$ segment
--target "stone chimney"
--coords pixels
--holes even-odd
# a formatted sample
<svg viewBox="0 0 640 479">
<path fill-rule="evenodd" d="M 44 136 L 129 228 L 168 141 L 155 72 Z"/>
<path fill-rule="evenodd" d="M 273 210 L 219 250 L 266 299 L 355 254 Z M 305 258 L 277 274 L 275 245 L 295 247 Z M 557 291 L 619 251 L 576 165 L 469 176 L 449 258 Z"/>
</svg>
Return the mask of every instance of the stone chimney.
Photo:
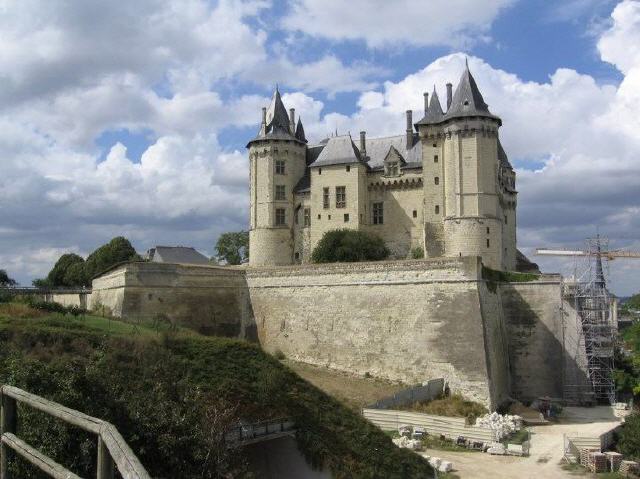
<svg viewBox="0 0 640 479">
<path fill-rule="evenodd" d="M 262 107 L 262 111 L 261 130 L 261 135 L 267 134 L 266 133 L 266 115 L 267 109 L 266 107 Z"/>
<path fill-rule="evenodd" d="M 290 131 L 293 133 L 291 134 L 295 134 L 295 110 L 294 108 L 290 108 L 289 112 L 290 124 Z"/>
<path fill-rule="evenodd" d="M 452 85 L 451 83 L 447 83 L 446 85 L 447 93 L 447 111 L 448 111 L 451 105 L 452 101 Z"/>
<path fill-rule="evenodd" d="M 413 129 L 412 114 L 412 110 L 407 110 L 406 113 L 406 148 L 408 149 L 412 148 L 413 144 Z"/>
<path fill-rule="evenodd" d="M 428 92 L 424 92 L 423 94 L 424 98 L 424 110 L 425 116 L 427 115 L 429 104 L 428 105 L 429 99 L 429 94 Z"/>
<path fill-rule="evenodd" d="M 364 131 L 360 131 L 360 151 L 361 157 L 364 161 L 366 157 L 366 132 Z"/>
</svg>

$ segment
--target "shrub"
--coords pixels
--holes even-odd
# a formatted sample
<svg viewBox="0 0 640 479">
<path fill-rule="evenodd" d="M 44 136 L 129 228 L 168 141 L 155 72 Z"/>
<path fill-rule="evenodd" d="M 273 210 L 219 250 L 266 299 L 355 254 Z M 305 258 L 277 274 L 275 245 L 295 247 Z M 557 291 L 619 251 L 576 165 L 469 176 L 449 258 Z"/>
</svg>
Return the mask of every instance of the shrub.
<svg viewBox="0 0 640 479">
<path fill-rule="evenodd" d="M 411 250 L 411 255 L 412 259 L 420 259 L 424 258 L 424 249 L 421 247 L 416 247 Z"/>
<path fill-rule="evenodd" d="M 312 262 L 317 263 L 348 262 L 372 261 L 385 260 L 389 255 L 389 251 L 381 238 L 375 235 L 359 231 L 344 229 L 327 231 L 320 240 L 312 253 Z"/>
<path fill-rule="evenodd" d="M 640 412 L 636 412 L 627 417 L 619 435 L 618 447 L 619 451 L 629 459 L 640 460 Z"/>
</svg>

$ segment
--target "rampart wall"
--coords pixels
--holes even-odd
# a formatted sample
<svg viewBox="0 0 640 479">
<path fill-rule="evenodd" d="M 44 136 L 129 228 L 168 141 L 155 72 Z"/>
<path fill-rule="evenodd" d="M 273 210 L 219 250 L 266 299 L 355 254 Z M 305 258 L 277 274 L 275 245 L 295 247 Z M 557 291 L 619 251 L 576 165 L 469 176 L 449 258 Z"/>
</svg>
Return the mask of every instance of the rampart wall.
<svg viewBox="0 0 640 479">
<path fill-rule="evenodd" d="M 495 312 L 499 307 L 497 296 L 483 300 L 486 311 L 484 315 L 480 297 L 485 292 L 478 287 L 483 281 L 479 279 L 480 264 L 478 258 L 465 258 L 328 265 L 308 265 L 288 267 L 252 269 L 247 271 L 247 280 L 260 342 L 269 352 L 281 351 L 291 359 L 347 371 L 411 383 L 417 383 L 440 377 L 445 378 L 450 388 L 476 400 L 495 406 L 508 395 L 508 364 L 504 349 L 506 335 L 500 317 Z M 498 346 L 493 352 L 487 346 L 487 341 Z M 488 377 L 498 378 L 490 387 Z"/>
<path fill-rule="evenodd" d="M 189 327 L 205 334 L 243 338 L 255 341 L 256 334 L 244 270 L 211 266 L 158 263 L 130 263 L 117 268 L 93 280 L 93 291 L 90 302 L 92 309 L 108 308 L 113 315 L 131 320 L 156 320 Z"/>
<path fill-rule="evenodd" d="M 562 397 L 563 371 L 573 371 L 577 377 L 581 376 L 579 349 L 569 354 L 563 348 L 562 312 L 569 309 L 562 301 L 560 276 L 545 276 L 534 282 L 501 284 L 489 283 L 481 278 L 481 262 L 475 257 L 322 265 L 303 265 L 241 269 L 207 266 L 136 263 L 124 265 L 94 280 L 91 307 L 107 306 L 114 315 L 130 319 L 164 319 L 210 334 L 257 340 L 268 352 L 280 351 L 291 359 L 345 371 L 413 384 L 443 377 L 451 390 L 494 407 L 509 397 L 529 399 L 544 395 Z M 575 368 L 563 367 L 563 360 Z"/>
</svg>

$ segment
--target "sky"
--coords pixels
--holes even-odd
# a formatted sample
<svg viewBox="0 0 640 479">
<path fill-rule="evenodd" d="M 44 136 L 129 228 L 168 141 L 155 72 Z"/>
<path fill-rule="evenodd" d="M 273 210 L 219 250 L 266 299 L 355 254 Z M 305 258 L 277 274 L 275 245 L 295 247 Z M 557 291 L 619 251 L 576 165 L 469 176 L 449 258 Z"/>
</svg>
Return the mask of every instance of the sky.
<svg viewBox="0 0 640 479">
<path fill-rule="evenodd" d="M 436 87 L 442 96 L 447 82 L 457 83 L 466 60 L 492 112 L 502 117 L 501 140 L 517 172 L 519 248 L 547 272 L 574 273 L 574 260 L 531 256 L 536 247 L 582 247 L 586 238 L 599 233 L 609 238 L 610 248 L 640 249 L 640 1 L 578 0 L 351 0 L 346 8 L 342 0 L 138 0 L 134 2 L 106 2 L 99 0 L 0 0 L 0 267 L 24 285 L 46 274 L 60 255 L 71 251 L 85 256 L 114 236 L 127 236 L 141 254 L 154 245 L 187 245 L 213 256 L 216 238 L 223 232 L 248 229 L 248 160 L 245 144 L 258 132 L 262 105 L 266 107 L 277 82 L 286 106 L 295 108 L 312 143 L 337 130 L 341 133 L 366 131 L 369 137 L 404 132 L 404 110 L 422 111 L 422 93 Z M 616 260 L 608 266 L 610 286 L 620 296 L 640 291 L 640 260 Z"/>
</svg>

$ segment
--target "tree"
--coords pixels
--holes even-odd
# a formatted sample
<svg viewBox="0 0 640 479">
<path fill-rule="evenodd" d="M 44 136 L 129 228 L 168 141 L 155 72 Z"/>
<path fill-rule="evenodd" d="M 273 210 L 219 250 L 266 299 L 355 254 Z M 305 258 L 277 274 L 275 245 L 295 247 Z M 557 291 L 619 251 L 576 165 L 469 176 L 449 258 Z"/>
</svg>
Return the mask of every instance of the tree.
<svg viewBox="0 0 640 479">
<path fill-rule="evenodd" d="M 224 260 L 231 265 L 238 265 L 248 260 L 249 256 L 249 235 L 248 231 L 241 231 L 239 232 L 229 232 L 221 234 L 215 246 L 216 253 L 218 257 Z"/>
<path fill-rule="evenodd" d="M 10 278 L 5 270 L 1 269 L 0 270 L 0 286 L 4 287 L 15 286 L 17 283 L 14 279 Z"/>
<path fill-rule="evenodd" d="M 67 270 L 64 276 L 64 282 L 66 286 L 90 286 L 90 278 L 87 277 L 86 270 L 86 263 L 83 261 L 71 265 Z"/>
<path fill-rule="evenodd" d="M 125 237 L 115 237 L 108 243 L 100 247 L 88 256 L 85 265 L 85 274 L 88 282 L 91 278 L 119 263 L 140 259 L 130 242 Z"/>
<path fill-rule="evenodd" d="M 39 278 L 32 280 L 32 284 L 34 287 L 41 288 L 47 288 L 51 287 L 51 285 L 48 280 L 47 278 Z"/>
<path fill-rule="evenodd" d="M 345 262 L 373 261 L 384 260 L 389 256 L 389 251 L 382 239 L 376 235 L 354 230 L 344 229 L 327 231 L 316 246 L 312 253 L 312 261 L 316 263 Z"/>
<path fill-rule="evenodd" d="M 84 264 L 84 259 L 80 256 L 74 253 L 66 253 L 61 256 L 47 276 L 47 281 L 51 287 L 72 286 L 76 286 L 73 284 L 67 284 L 65 277 L 69 268 L 77 264 Z"/>
</svg>

